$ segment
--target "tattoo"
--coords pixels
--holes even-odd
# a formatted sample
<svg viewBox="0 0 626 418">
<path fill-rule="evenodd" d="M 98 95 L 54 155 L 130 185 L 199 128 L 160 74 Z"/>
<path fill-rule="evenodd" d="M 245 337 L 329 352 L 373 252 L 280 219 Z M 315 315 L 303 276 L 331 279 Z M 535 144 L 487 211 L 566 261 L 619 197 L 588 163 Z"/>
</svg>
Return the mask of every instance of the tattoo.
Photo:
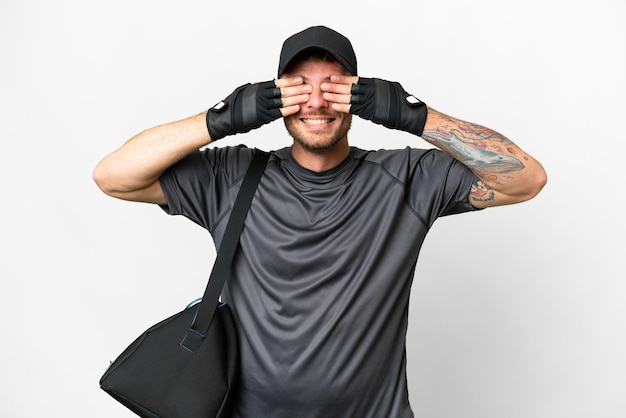
<svg viewBox="0 0 626 418">
<path fill-rule="evenodd" d="M 516 157 L 510 141 L 491 130 L 474 124 L 460 121 L 456 123 L 450 121 L 451 126 L 445 125 L 434 130 L 424 131 L 422 138 L 444 150 L 467 166 L 473 171 L 488 180 L 497 181 L 497 174 L 504 174 L 524 169 L 523 163 Z"/>
<path fill-rule="evenodd" d="M 472 184 L 470 193 L 469 195 L 471 199 L 476 202 L 480 202 L 493 201 L 495 197 L 494 191 L 486 185 L 482 181 L 478 180 Z"/>
</svg>

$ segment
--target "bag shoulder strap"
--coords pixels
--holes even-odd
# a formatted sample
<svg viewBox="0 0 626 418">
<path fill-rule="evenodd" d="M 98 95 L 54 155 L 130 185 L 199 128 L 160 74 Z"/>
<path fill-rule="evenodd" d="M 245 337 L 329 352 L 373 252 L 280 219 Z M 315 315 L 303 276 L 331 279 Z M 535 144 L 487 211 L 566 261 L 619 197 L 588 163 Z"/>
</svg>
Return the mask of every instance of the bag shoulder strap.
<svg viewBox="0 0 626 418">
<path fill-rule="evenodd" d="M 230 267 L 239 242 L 239 238 L 244 226 L 245 220 L 257 187 L 259 183 L 269 157 L 269 153 L 255 148 L 253 159 L 248 168 L 237 196 L 227 224 L 223 238 L 217 253 L 217 257 L 214 263 L 209 280 L 191 328 L 205 335 L 208 330 L 217 307 L 220 295 L 226 280 L 230 273 Z"/>
</svg>

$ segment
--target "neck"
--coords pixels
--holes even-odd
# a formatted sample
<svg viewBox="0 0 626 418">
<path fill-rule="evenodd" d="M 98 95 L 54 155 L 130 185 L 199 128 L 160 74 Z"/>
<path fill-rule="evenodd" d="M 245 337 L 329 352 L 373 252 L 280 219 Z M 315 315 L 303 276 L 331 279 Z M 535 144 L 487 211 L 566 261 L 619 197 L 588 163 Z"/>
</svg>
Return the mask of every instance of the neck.
<svg viewBox="0 0 626 418">
<path fill-rule="evenodd" d="M 346 139 L 335 145 L 332 149 L 322 150 L 311 150 L 303 148 L 300 144 L 294 143 L 292 147 L 292 153 L 294 158 L 302 167 L 315 172 L 321 172 L 329 170 L 336 167 L 344 161 L 348 156 L 351 150 Z"/>
</svg>

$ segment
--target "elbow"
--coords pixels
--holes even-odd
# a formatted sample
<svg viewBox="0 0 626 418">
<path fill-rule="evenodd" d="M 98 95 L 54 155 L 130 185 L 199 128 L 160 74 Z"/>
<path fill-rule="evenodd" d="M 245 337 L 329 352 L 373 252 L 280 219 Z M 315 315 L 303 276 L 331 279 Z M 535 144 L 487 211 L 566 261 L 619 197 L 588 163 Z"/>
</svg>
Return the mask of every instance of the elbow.
<svg viewBox="0 0 626 418">
<path fill-rule="evenodd" d="M 538 179 L 537 180 L 537 189 L 535 195 L 536 195 L 544 188 L 547 183 L 548 179 L 546 171 L 542 169 Z"/>
<path fill-rule="evenodd" d="M 536 197 L 540 193 L 547 183 L 548 178 L 545 169 L 540 165 L 527 180 L 526 189 L 524 196 L 521 200 L 524 201 L 530 200 Z"/>
<path fill-rule="evenodd" d="M 101 161 L 94 169 L 92 173 L 92 178 L 101 191 L 110 196 L 115 196 L 115 189 L 112 184 L 110 173 Z"/>
<path fill-rule="evenodd" d="M 543 168 L 539 164 L 538 168 L 533 170 L 532 174 L 527 174 L 522 181 L 519 182 L 515 190 L 508 193 L 504 193 L 500 202 L 499 205 L 513 204 L 520 203 L 533 199 L 540 193 L 547 183 L 547 174 Z"/>
<path fill-rule="evenodd" d="M 534 176 L 533 189 L 533 193 L 532 197 L 534 197 L 538 195 L 545 186 L 547 183 L 548 179 L 547 174 L 545 170 L 541 165 L 540 167 L 537 171 Z"/>
</svg>

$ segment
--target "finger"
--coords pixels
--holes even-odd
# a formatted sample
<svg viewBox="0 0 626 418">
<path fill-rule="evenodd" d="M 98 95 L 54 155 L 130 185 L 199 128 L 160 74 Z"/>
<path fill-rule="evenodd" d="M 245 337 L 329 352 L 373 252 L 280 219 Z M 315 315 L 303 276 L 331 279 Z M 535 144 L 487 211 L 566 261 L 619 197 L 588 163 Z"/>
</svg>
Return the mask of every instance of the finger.
<svg viewBox="0 0 626 418">
<path fill-rule="evenodd" d="M 306 103 L 310 98 L 310 94 L 302 94 L 298 95 L 292 96 L 282 98 L 282 106 L 283 108 Z"/>
<path fill-rule="evenodd" d="M 331 106 L 333 110 L 340 112 L 346 113 L 350 113 L 351 105 L 349 104 L 335 103 L 331 103 Z"/>
<path fill-rule="evenodd" d="M 304 83 L 303 77 L 299 76 L 295 77 L 279 78 L 279 79 L 274 80 L 276 87 L 280 88 L 300 85 Z"/>
<path fill-rule="evenodd" d="M 320 85 L 320 89 L 325 92 L 340 94 L 350 94 L 351 90 L 352 84 L 339 83 L 329 82 L 325 82 Z"/>
<path fill-rule="evenodd" d="M 331 75 L 331 82 L 341 84 L 357 84 L 358 82 L 359 77 L 357 76 L 352 76 L 340 75 L 334 74 L 336 75 Z"/>
<path fill-rule="evenodd" d="M 345 104 L 349 104 L 351 100 L 351 98 L 350 94 L 340 94 L 327 92 L 323 92 L 323 97 L 326 101 L 334 103 Z"/>
<path fill-rule="evenodd" d="M 312 90 L 312 86 L 307 84 L 301 84 L 299 85 L 287 87 L 280 88 L 281 97 L 286 98 L 306 94 L 308 95 Z"/>
<path fill-rule="evenodd" d="M 296 114 L 300 109 L 300 105 L 296 104 L 296 105 L 289 106 L 281 108 L 280 111 L 283 117 L 290 116 L 288 115 Z"/>
</svg>

